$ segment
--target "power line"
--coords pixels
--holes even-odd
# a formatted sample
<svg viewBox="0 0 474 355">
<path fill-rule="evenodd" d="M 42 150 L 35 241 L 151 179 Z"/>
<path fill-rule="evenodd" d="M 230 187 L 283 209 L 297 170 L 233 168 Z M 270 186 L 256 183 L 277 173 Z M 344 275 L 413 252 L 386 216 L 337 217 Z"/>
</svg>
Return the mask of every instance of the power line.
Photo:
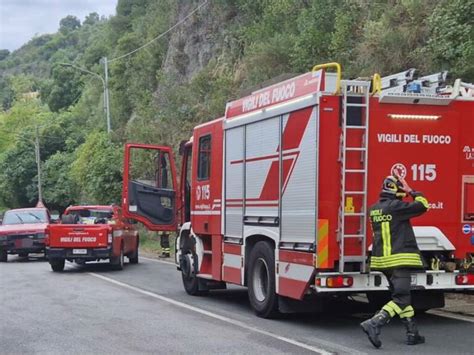
<svg viewBox="0 0 474 355">
<path fill-rule="evenodd" d="M 186 16 L 171 27 L 167 30 L 151 40 L 143 45 L 125 54 L 109 60 L 107 60 L 108 63 L 121 59 L 135 53 L 144 48 L 148 46 L 152 43 L 161 38 L 182 24 L 187 20 L 195 13 L 198 11 L 208 3 L 208 0 L 205 0 L 203 3 L 198 6 Z"/>
</svg>

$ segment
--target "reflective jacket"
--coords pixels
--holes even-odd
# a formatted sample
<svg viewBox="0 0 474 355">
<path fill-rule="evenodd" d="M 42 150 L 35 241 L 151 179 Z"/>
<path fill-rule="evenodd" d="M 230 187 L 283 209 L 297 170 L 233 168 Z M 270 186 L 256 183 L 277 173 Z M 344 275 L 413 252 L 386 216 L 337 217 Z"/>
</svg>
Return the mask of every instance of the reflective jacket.
<svg viewBox="0 0 474 355">
<path fill-rule="evenodd" d="M 380 200 L 369 209 L 369 217 L 373 232 L 373 244 L 371 260 L 371 269 L 390 269 L 403 267 L 414 268 L 422 268 L 423 265 L 410 219 L 425 213 L 428 209 L 428 202 L 420 192 L 411 192 L 414 202 L 406 202 L 397 198 L 393 195 L 388 193 L 381 193 Z"/>
</svg>

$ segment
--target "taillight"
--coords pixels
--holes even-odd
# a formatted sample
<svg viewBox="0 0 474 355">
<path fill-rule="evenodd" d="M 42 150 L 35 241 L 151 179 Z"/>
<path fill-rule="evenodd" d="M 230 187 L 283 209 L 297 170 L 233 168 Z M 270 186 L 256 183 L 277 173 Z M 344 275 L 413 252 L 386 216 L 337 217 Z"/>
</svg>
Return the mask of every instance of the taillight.
<svg viewBox="0 0 474 355">
<path fill-rule="evenodd" d="M 44 235 L 44 241 L 45 245 L 48 245 L 49 247 L 49 242 L 50 240 L 49 235 L 49 231 L 46 231 Z"/>
<path fill-rule="evenodd" d="M 351 287 L 353 284 L 353 278 L 349 276 L 350 277 L 340 276 L 336 276 L 332 277 L 328 277 L 326 281 L 326 286 L 329 288 L 336 288 Z"/>
<path fill-rule="evenodd" d="M 108 244 L 112 244 L 113 237 L 112 233 L 108 233 Z"/>
<path fill-rule="evenodd" d="M 457 285 L 474 285 L 474 274 L 461 274 L 456 276 L 455 281 Z"/>
</svg>

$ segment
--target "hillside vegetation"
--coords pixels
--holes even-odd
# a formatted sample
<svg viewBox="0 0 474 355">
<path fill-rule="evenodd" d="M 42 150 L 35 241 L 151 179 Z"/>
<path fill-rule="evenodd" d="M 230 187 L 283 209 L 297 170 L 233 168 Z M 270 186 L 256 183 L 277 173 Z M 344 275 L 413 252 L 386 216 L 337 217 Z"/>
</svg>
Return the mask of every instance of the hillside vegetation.
<svg viewBox="0 0 474 355">
<path fill-rule="evenodd" d="M 427 74 L 446 69 L 455 77 L 461 77 L 466 81 L 474 81 L 474 0 L 373 0 L 209 0 L 205 6 L 175 30 L 132 55 L 109 62 L 112 133 L 107 135 L 102 100 L 102 83 L 98 78 L 59 63 L 71 63 L 103 76 L 101 57 L 116 58 L 146 43 L 184 17 L 200 3 L 194 0 L 118 0 L 115 17 L 103 18 L 93 12 L 82 21 L 72 15 L 62 19 L 57 33 L 38 36 L 13 53 L 0 49 L 0 206 L 9 207 L 27 206 L 37 203 L 37 176 L 33 140 L 37 128 L 41 147 L 45 203 L 59 211 L 71 203 L 111 203 L 120 201 L 123 143 L 127 141 L 170 144 L 176 147 L 181 140 L 190 137 L 193 126 L 223 114 L 226 102 L 270 79 L 285 73 L 307 72 L 314 64 L 332 61 L 341 62 L 345 78 L 371 75 L 375 72 L 388 75 L 414 66 Z"/>
</svg>

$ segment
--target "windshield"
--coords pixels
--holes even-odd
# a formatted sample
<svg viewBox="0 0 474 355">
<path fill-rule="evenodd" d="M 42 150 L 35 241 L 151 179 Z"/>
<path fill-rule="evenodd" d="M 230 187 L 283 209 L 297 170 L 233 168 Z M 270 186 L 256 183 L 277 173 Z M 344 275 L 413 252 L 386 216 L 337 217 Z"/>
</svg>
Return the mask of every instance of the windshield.
<svg viewBox="0 0 474 355">
<path fill-rule="evenodd" d="M 102 210 L 84 209 L 82 210 L 73 210 L 68 213 L 70 215 L 77 215 L 79 218 L 79 223 L 87 224 L 102 223 L 108 223 L 112 219 L 113 215 L 113 210 Z"/>
<path fill-rule="evenodd" d="M 15 210 L 10 210 L 5 213 L 3 220 L 3 225 L 27 224 L 44 223 L 48 223 L 46 211 L 40 210 L 21 210 L 23 211 Z"/>
</svg>

